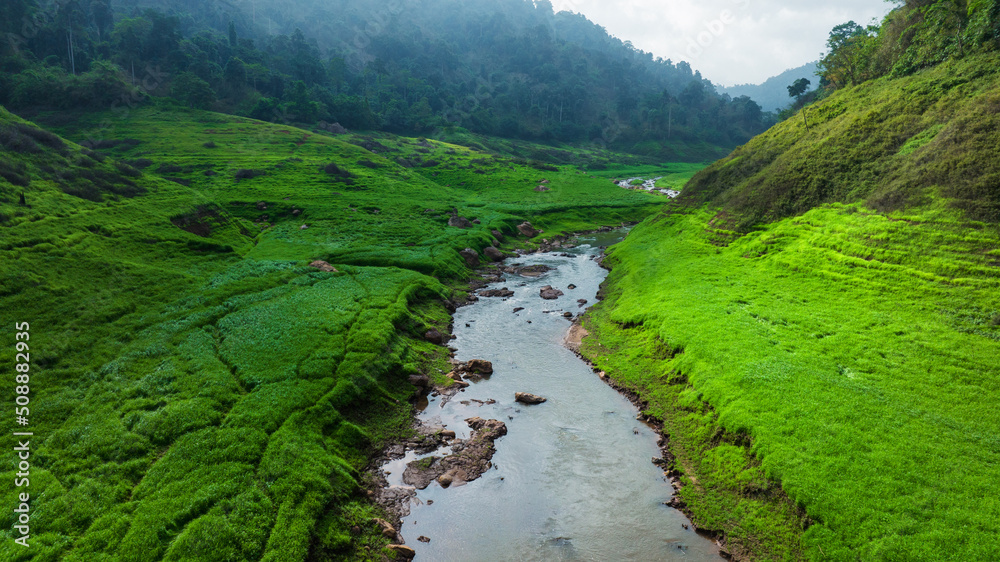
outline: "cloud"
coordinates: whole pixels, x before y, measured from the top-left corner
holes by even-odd
[[[556,10],[578,12],[606,28],[608,32],[624,40],[629,40],[638,48],[677,62],[687,61],[706,78],[718,84],[759,83],[786,70],[819,59],[830,31],[834,26],[852,20],[864,25],[887,14],[891,6],[883,0],[841,0],[837,2],[812,3],[799,0],[552,0]]]

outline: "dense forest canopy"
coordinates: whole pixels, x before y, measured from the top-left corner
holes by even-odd
[[[897,77],[909,75],[919,70],[939,64],[950,59],[961,58],[978,51],[991,51],[1000,47],[1000,3],[996,0],[886,0],[898,6],[883,19],[882,25],[863,26],[851,21],[833,28],[827,43],[827,52],[820,64],[820,72],[826,85],[837,88],[853,85],[886,75]]]
[[[381,3],[341,0],[288,3],[262,0],[235,3],[174,0],[164,2],[87,0],[57,1],[9,0],[2,7],[3,46],[0,103],[8,107],[105,107],[119,99],[138,104],[145,95],[171,96],[188,105],[274,121],[309,124],[337,122],[346,127],[426,135],[445,127],[459,127],[478,133],[552,142],[599,142],[610,147],[658,157],[711,158],[770,126],[771,120],[751,98],[718,95],[711,83],[686,63],[657,58],[611,36],[580,14],[554,13],[550,3],[519,0],[425,0]]]

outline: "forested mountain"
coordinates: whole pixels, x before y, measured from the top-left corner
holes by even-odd
[[[238,3],[174,0],[165,2],[78,0],[67,2],[6,1],[2,26],[9,39],[4,46],[0,102],[13,109],[35,106],[106,107],[119,99],[138,104],[145,95],[171,95],[188,105],[273,121],[306,124],[338,122],[345,127],[427,135],[446,127],[459,127],[477,133],[543,141],[590,142],[660,158],[704,159],[715,157],[764,130],[769,124],[759,105],[747,97],[732,98],[715,94],[711,83],[686,63],[660,59],[609,36],[604,29],[576,14],[554,13],[549,2],[428,0],[393,3],[347,1],[287,3],[262,0]]]
[[[796,81],[803,78],[811,82],[806,92],[814,90],[818,87],[820,81],[816,74],[818,67],[817,62],[812,62],[800,67],[787,70],[776,76],[770,78],[760,84],[744,84],[728,87],[716,87],[719,93],[728,95],[733,98],[748,96],[760,105],[764,111],[778,112],[794,103],[789,94],[788,87]]]

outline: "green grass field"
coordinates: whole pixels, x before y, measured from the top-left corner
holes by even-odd
[[[407,434],[411,417],[409,374],[427,372],[444,383],[445,349],[422,341],[428,327],[448,328],[445,299],[455,296],[470,271],[458,251],[491,245],[495,228],[517,245],[515,226],[526,219],[551,234],[643,219],[658,208],[662,198],[623,190],[572,168],[530,163],[434,141],[384,136],[329,137],[289,127],[157,103],[123,115],[116,113],[36,116],[69,140],[91,143],[93,152],[49,134],[8,113],[0,112],[0,134],[6,150],[0,162],[0,298],[5,314],[0,362],[14,364],[14,322],[31,323],[32,394],[31,549],[13,543],[15,514],[5,511],[0,559],[9,560],[287,560],[381,559],[387,542],[371,519],[379,515],[364,493],[363,468],[384,443]],[[447,226],[452,211],[480,222],[467,229]],[[318,258],[332,263],[338,272],[322,272],[307,265]],[[6,488],[0,502],[12,506],[20,489]],[[13,397],[13,379],[4,378],[0,391]],[[2,477],[14,481],[13,465],[6,464]],[[534,191],[545,178],[551,191]]]

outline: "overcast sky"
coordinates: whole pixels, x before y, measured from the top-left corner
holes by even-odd
[[[826,1],[804,0],[552,0],[555,10],[580,12],[622,40],[630,40],[637,48],[674,61],[686,60],[706,78],[719,85],[728,86],[743,83],[759,83],[784,71],[819,59],[830,31],[834,26],[852,20],[866,26],[874,18],[881,20],[891,7],[885,0],[838,0]]]

